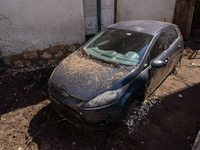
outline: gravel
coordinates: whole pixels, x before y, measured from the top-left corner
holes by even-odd
[[[129,119],[124,120],[125,124],[128,126],[129,130],[130,134],[131,133],[137,130],[137,126],[142,122],[144,124],[148,124],[149,121],[146,116],[147,116],[150,110],[150,108],[154,106],[155,105],[159,105],[161,104],[161,100],[158,98],[155,99],[147,100],[142,103],[141,103],[138,105],[136,107],[132,112],[130,115]]]

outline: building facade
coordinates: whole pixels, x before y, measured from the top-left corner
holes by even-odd
[[[36,0],[32,1],[16,0],[0,0],[0,54],[4,59],[4,64],[12,66],[26,66],[35,65],[50,64],[58,62],[75,50],[85,41],[85,37],[89,38],[98,32],[104,29],[108,26],[116,22],[128,20],[145,19],[172,22],[173,18],[176,0],[56,0]]]

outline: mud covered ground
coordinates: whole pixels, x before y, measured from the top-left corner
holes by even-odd
[[[149,109],[147,116],[143,119],[139,119],[127,126],[127,121],[123,121],[120,126],[110,130],[100,131],[90,131],[78,129],[64,121],[53,110],[48,99],[47,92],[47,80],[52,71],[55,66],[50,66],[27,68],[8,69],[0,74],[0,150],[21,150],[25,149],[30,150],[43,150],[47,149],[56,150],[74,149],[99,150],[103,149],[106,150],[125,150],[129,149],[138,150],[184,150],[191,149],[197,134],[200,128],[200,52],[186,49],[182,61],[182,65],[177,74],[171,74],[147,101],[157,100],[159,102]]]

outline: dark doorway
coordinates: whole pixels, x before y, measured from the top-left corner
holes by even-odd
[[[176,3],[175,11],[174,14],[174,18],[173,22],[178,25],[182,33],[185,40],[188,40],[190,36],[193,18],[194,11],[195,7],[195,2],[200,0],[177,0]]]
[[[200,36],[200,0],[196,0],[194,14],[193,16],[192,29],[191,28],[192,35],[196,35]]]

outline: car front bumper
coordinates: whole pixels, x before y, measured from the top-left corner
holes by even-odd
[[[122,108],[120,104],[120,100],[114,103],[103,107],[95,108],[84,108],[80,106],[81,104],[82,106],[83,102],[76,104],[67,103],[67,101],[72,101],[71,99],[67,98],[64,100],[59,100],[53,96],[50,96],[50,98],[52,106],[57,113],[62,117],[64,118],[70,123],[80,128],[97,129],[97,130],[110,128],[118,125],[121,121],[124,114],[124,111],[122,111]]]

